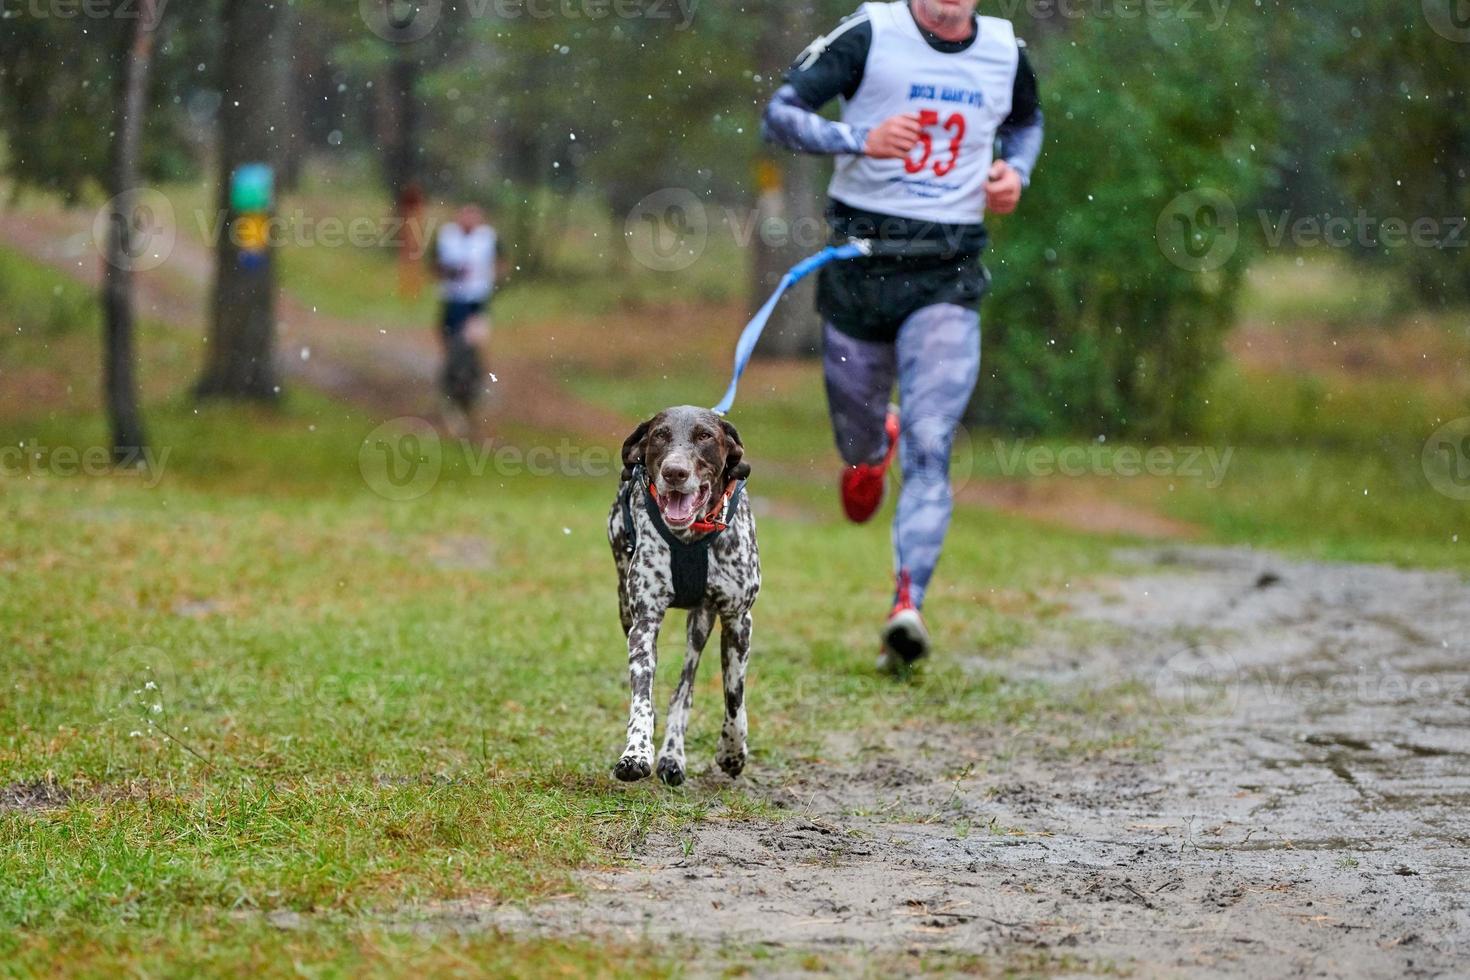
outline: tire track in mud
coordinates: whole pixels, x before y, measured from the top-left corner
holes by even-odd
[[[781,820],[709,819],[689,832],[652,834],[629,854],[626,866],[580,874],[582,893],[523,909],[470,899],[405,909],[394,924],[417,931],[498,929],[523,933],[666,941],[687,947],[695,972],[715,972],[752,945],[773,954],[818,951],[863,965],[875,956],[943,964],[946,953],[1080,972],[1120,969],[1144,975],[1319,976],[1450,976],[1470,969],[1470,589],[1454,575],[1290,561],[1240,550],[1187,549],[1136,554],[1141,573],[1072,600],[1072,616],[1091,624],[1085,644],[1054,639],[975,666],[1077,688],[1139,687],[1161,738],[1156,753],[1061,751],[1047,733],[933,727],[882,732],[872,746],[835,733],[829,763],[763,771],[757,754],[748,790],[786,811]],[[770,970],[800,973],[800,959],[776,960]],[[759,683],[752,716],[759,751]]]

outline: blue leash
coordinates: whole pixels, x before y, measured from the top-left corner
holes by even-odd
[[[735,401],[738,384],[747,366],[760,337],[780,299],[786,290],[813,272],[833,262],[872,254],[871,244],[866,241],[853,240],[844,245],[828,247],[797,264],[783,278],[773,294],[745,327],[736,345],[732,378],[723,398],[712,410],[721,415],[727,414]]]

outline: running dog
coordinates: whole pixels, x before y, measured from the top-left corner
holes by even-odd
[[[684,742],[698,666],[718,613],[721,623],[721,654],[725,715],[715,761],[731,778],[741,774],[747,759],[747,723],[744,696],[752,628],[751,611],[761,584],[755,524],[743,485],[750,472],[738,431],[712,410],[685,406],[664,410],[638,426],[623,444],[621,484],[609,517],[608,534],[618,572],[620,613],[628,648],[631,700],[626,749],[612,771],[620,781],[637,781],[655,772],[653,687],[657,637],[668,609],[688,609],[686,655],[680,679],[670,700],[665,737],[655,765],[659,778],[672,787],[682,783],[686,775]]]

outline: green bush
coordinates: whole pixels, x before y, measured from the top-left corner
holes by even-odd
[[[1013,218],[993,221],[994,247],[988,260],[995,282],[985,308],[986,362],[975,408],[979,422],[1020,432],[1128,433],[1145,436],[1188,430],[1198,415],[1208,374],[1219,358],[1222,338],[1232,320],[1250,245],[1243,219],[1263,177],[1272,121],[1262,71],[1261,24],[1246,14],[1210,31],[1205,22],[1163,18],[1089,19],[1032,53],[1041,83],[1048,132],[1046,149],[1020,211]]]

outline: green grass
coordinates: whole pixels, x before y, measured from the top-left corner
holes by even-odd
[[[603,942],[543,940],[521,942],[490,932],[479,935],[416,935],[401,928],[336,916],[330,924],[281,929],[253,911],[219,913],[204,921],[180,922],[146,934],[101,935],[87,927],[30,935],[8,952],[0,970],[4,975],[163,976],[270,976],[300,974],[334,977],[400,977],[411,973],[425,976],[542,978],[549,976],[624,978],[663,977],[675,975],[667,954],[646,943],[618,946]]]
[[[758,794],[696,781],[680,790],[614,784],[606,771],[621,747],[627,683],[603,524],[614,478],[503,474],[444,444],[441,474],[426,495],[398,503],[377,494],[361,453],[375,419],[298,389],[279,412],[194,407],[182,394],[197,363],[198,337],[150,323],[140,334],[153,442],[163,464],[153,476],[59,476],[54,465],[0,477],[0,637],[8,668],[0,696],[0,789],[38,784],[60,795],[58,807],[0,811],[0,965],[7,974],[256,972],[659,975],[674,968],[666,949],[411,931],[401,925],[417,904],[466,895],[517,903],[564,890],[577,867],[618,860],[641,835],[710,818],[776,819]],[[868,732],[931,721],[1047,733],[1051,752],[1084,753],[1131,743],[1143,714],[1136,690],[1071,694],[938,658],[906,686],[873,675],[873,614],[885,604],[889,562],[886,527],[850,528],[836,518],[828,476],[834,463],[817,374],[755,367],[747,375],[736,420],[752,448],[767,586],[758,609],[752,680],[754,770],[773,780],[823,754],[826,730]],[[1454,395],[1395,379],[1361,381],[1225,371],[1202,442],[1235,451],[1222,484],[1154,477],[1088,479],[1088,491],[1200,523],[1208,540],[1262,544],[1301,554],[1467,568],[1465,505],[1434,493],[1418,461],[1424,436],[1459,408]],[[929,608],[941,649],[1003,655],[1057,615],[1048,594],[1107,570],[1114,538],[1038,526],[998,512],[960,508]],[[106,434],[95,412],[96,314],[87,292],[40,265],[0,250],[0,375],[73,386],[77,397],[37,410],[23,398],[0,402],[0,446],[97,447]],[[501,313],[513,329],[538,330],[538,317],[607,312],[622,303],[721,301],[738,280],[716,246],[675,292],[678,276],[591,274],[574,291],[554,280],[507,291]],[[286,259],[286,281],[298,298],[331,313],[420,326],[423,307],[394,304],[391,259],[359,249],[302,249]],[[701,400],[722,385],[724,365],[712,359],[684,371],[564,371],[576,394],[635,417],[652,405]],[[695,772],[708,767],[717,731],[718,671],[705,664],[688,751]],[[1067,480],[1007,474],[989,434],[972,433],[961,471],[979,480]],[[665,698],[678,668],[681,623],[666,631],[659,689]],[[565,250],[566,273],[596,263],[585,241]],[[519,446],[557,445],[559,433],[511,432]],[[338,214],[365,207],[307,187]]]
[[[94,293],[81,284],[28,257],[0,247],[0,424],[8,430],[0,447],[35,438],[38,431],[33,423],[57,412],[80,418],[100,403],[101,323]],[[201,336],[171,329],[146,319],[137,326],[137,342],[143,363],[139,382],[145,397],[162,398],[186,386],[201,360]]]
[[[17,569],[0,592],[0,638],[16,660],[0,704],[0,785],[56,781],[71,797],[62,810],[0,815],[0,854],[8,871],[0,893],[0,920],[33,936],[63,936],[81,928],[106,946],[178,928],[206,930],[231,911],[289,909],[359,915],[466,891],[512,901],[562,888],[570,868],[616,854],[652,826],[674,826],[742,801],[742,792],[623,790],[605,775],[619,747],[626,688],[601,519],[611,490],[602,480],[472,477],[452,458],[437,489],[415,502],[390,503],[372,494],[353,470],[366,423],[340,421],[337,407],[302,396],[280,417],[154,408],[157,445],[172,450],[162,482],[150,491],[134,478],[30,480],[6,487],[7,528],[0,564]],[[832,535],[830,526],[766,520],[769,596],[762,602],[752,689],[758,702],[754,765],[770,771],[819,749],[821,730],[879,716],[889,725],[935,716],[1005,725],[1059,709],[1042,689],[940,665],[903,689],[871,675],[869,614],[882,603],[882,574],[832,575],[831,568],[882,570],[887,552],[881,533]],[[953,583],[934,604],[945,644],[957,649],[1001,648],[1025,635],[1025,622],[996,606],[983,582],[1033,589],[1102,562],[1102,542],[1058,535],[1043,540],[1008,521],[966,513],[957,529]],[[716,671],[705,671],[690,752],[697,767],[713,754]],[[664,688],[671,684],[678,643],[665,643]],[[12,937],[0,954],[45,958]],[[250,465],[220,467],[222,448]],[[321,943],[346,942],[328,922]],[[38,435],[59,444],[63,426]]]
[[[1170,513],[1202,523],[1219,540],[1271,548],[1331,560],[1384,562],[1397,565],[1447,568],[1470,574],[1470,511],[1465,502],[1436,493],[1426,482],[1418,446],[1399,452],[1354,453],[1243,446],[1233,458],[1229,479],[1216,491],[1185,485],[1168,500]]]
[[[637,948],[610,960],[586,945],[407,935],[383,925],[417,903],[467,894],[514,902],[565,889],[573,868],[615,859],[647,831],[711,817],[769,817],[766,806],[740,789],[620,787],[606,773],[621,746],[626,681],[603,526],[611,481],[481,474],[451,445],[436,487],[420,499],[393,503],[373,493],[359,470],[359,446],[373,425],[337,404],[300,392],[278,413],[195,408],[173,400],[150,406],[155,445],[168,456],[157,487],[133,476],[8,478],[3,486],[7,533],[0,545],[0,585],[0,638],[12,663],[0,701],[0,787],[44,783],[66,795],[61,808],[0,811],[0,959],[16,972],[166,972],[253,967],[271,974],[291,963],[339,974],[447,968],[464,961],[488,972],[660,968],[660,954]],[[756,619],[754,766],[769,778],[821,751],[823,730],[911,724],[930,718],[984,725],[1066,728],[1075,706],[1041,686],[939,663],[903,687],[872,674],[872,615],[885,602],[886,535],[880,527],[838,533],[836,520],[763,519],[767,590]],[[1045,604],[1026,595],[1105,565],[1106,540],[1035,530],[982,512],[960,514],[946,584],[931,603],[942,642],[953,650],[1002,650],[1025,637]],[[708,767],[717,733],[718,671],[705,669],[689,749],[694,769]],[[94,418],[69,416],[28,422],[22,431],[45,446],[95,444],[104,434]],[[681,629],[666,630],[660,694],[672,689]],[[756,478],[757,495],[805,492],[799,481]],[[283,909],[303,914],[299,930],[281,933],[265,920]]]
[[[77,284],[62,279],[40,264],[9,250],[0,249],[0,308],[5,311],[4,329],[0,333],[0,352],[5,355],[5,364],[26,363],[48,363],[54,360],[46,345],[51,340],[94,327],[97,321],[95,304],[87,291]]]

